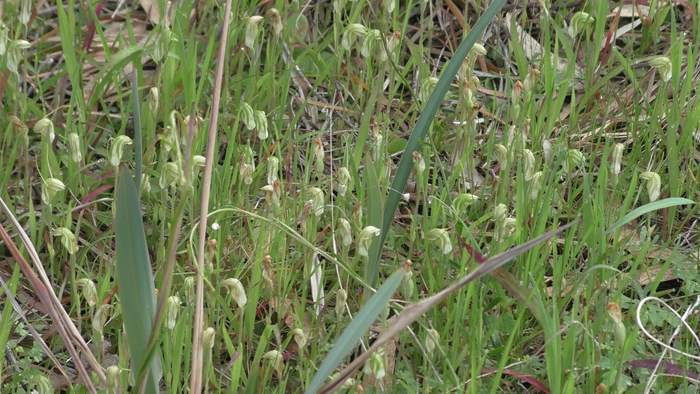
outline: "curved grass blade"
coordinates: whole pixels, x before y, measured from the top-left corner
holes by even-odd
[[[668,198],[646,204],[631,211],[625,215],[608,229],[607,234],[611,233],[640,216],[658,210],[675,206],[693,204],[696,202],[685,198],[674,197],[672,198]]]
[[[402,156],[395,176],[392,182],[384,208],[382,225],[378,243],[379,244],[377,253],[370,256],[370,267],[378,265],[382,247],[385,241],[397,207],[411,171],[412,165],[412,155],[419,147],[428,132],[433,119],[452,82],[468,53],[496,14],[505,4],[506,0],[494,0],[481,16],[457,49],[447,65],[423,110],[410,136]]]
[[[336,341],[316,372],[310,384],[306,389],[305,393],[310,394],[317,393],[327,378],[343,360],[347,355],[351,353],[359,341],[386,306],[394,293],[400,284],[406,272],[403,268],[390,276],[372,297],[371,296]]]
[[[360,355],[342,370],[334,381],[319,391],[321,393],[328,393],[334,391],[366,361],[373,352],[377,350],[401,331],[417,320],[422,315],[445,300],[452,294],[466,285],[490,273],[542,243],[553,237],[571,226],[576,222],[572,222],[546,233],[536,238],[514,247],[482,263],[474,270],[439,292],[408,306],[399,314],[390,319],[388,326],[367,351]]]
[[[131,371],[139,371],[146,357],[147,345],[151,331],[155,310],[155,293],[153,277],[145,237],[137,189],[129,169],[122,167],[119,172],[115,201],[116,201],[115,229],[116,237],[116,266],[119,295],[131,360]],[[145,388],[145,393],[154,394],[159,392],[158,385],[161,375],[160,356],[157,354],[152,357],[148,370],[148,376]]]

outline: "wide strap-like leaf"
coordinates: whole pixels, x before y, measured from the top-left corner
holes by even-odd
[[[151,331],[155,310],[155,291],[153,278],[140,209],[139,195],[130,170],[122,167],[119,171],[115,201],[116,205],[115,222],[116,244],[116,268],[120,302],[131,360],[131,371],[139,371],[145,357],[147,345]],[[151,359],[145,390],[146,393],[159,393],[158,385],[161,375],[160,357],[157,352]]]

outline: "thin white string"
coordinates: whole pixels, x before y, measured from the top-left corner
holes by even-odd
[[[693,304],[689,306],[682,316],[661,298],[649,296],[641,300],[637,307],[636,314],[636,322],[641,331],[650,339],[664,348],[664,349],[656,364],[646,385],[644,393],[649,394],[659,373],[657,373],[660,366],[668,351],[671,351],[683,355],[692,359],[700,361],[700,356],[688,353],[672,346],[673,341],[680,332],[681,328],[684,327],[688,330],[698,346],[700,348],[700,339],[697,334],[690,325],[686,321],[691,314],[700,304],[700,295]],[[650,301],[656,301],[661,304],[673,313],[680,321],[681,325],[677,326],[667,343],[660,340],[648,331],[641,320],[641,311],[644,305]]]

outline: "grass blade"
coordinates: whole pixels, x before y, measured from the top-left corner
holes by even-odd
[[[607,230],[608,234],[613,232],[635,219],[645,214],[658,210],[675,206],[693,204],[696,202],[685,198],[674,197],[672,198],[668,198],[646,204],[631,211],[625,215]]]
[[[135,167],[135,183],[138,191],[140,192],[142,171],[142,141],[141,118],[141,103],[138,91],[138,78],[135,70],[131,77],[131,87],[133,111],[134,143]],[[140,58],[140,53],[134,54],[136,60]],[[134,60],[134,68],[138,67],[138,62]]]
[[[412,168],[412,155],[419,147],[427,133],[434,117],[452,82],[468,53],[496,14],[505,5],[505,0],[494,0],[481,16],[457,49],[447,65],[430,97],[418,119],[416,124],[410,136],[402,156],[395,176],[392,182],[384,208],[384,216],[378,243],[378,252],[370,257],[370,266],[378,264],[382,248],[392,222],[394,215]]]
[[[116,267],[120,301],[129,349],[131,356],[132,371],[139,371],[146,357],[147,345],[151,331],[155,309],[155,291],[149,256],[146,243],[137,188],[131,175],[131,171],[126,168],[120,168],[116,192],[116,214],[115,222],[116,244]],[[146,394],[158,393],[158,384],[161,375],[160,358],[156,353],[150,361],[149,371],[145,389]]]
[[[305,393],[310,394],[318,392],[324,382],[342,361],[355,347],[361,338],[384,309],[404,277],[405,271],[401,269],[390,276],[372,297],[371,296],[336,341],[318,369]]]
[[[476,269],[441,291],[406,307],[402,312],[391,319],[387,328],[366,352],[362,354],[345,367],[337,379],[322,389],[321,393],[331,392],[336,389],[358,368],[363,365],[369,356],[401,331],[417,320],[422,315],[446,299],[453,293],[469,283],[482,277],[501,267],[514,259],[572,226],[574,222],[572,222],[508,250],[494,257],[479,265]]]
[[[366,175],[366,183],[368,215],[368,224],[379,228],[382,224],[382,203],[383,197],[380,191],[376,168],[373,166],[368,166],[365,171]],[[371,243],[369,250],[370,259],[368,259],[367,264],[364,271],[365,279],[370,286],[375,287],[378,278],[379,270],[379,258],[373,258],[373,256],[380,256],[381,248],[378,238],[374,238]]]

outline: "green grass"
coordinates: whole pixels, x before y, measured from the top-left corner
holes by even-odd
[[[643,392],[663,348],[642,333],[637,323],[637,306],[647,297],[659,297],[682,315],[700,293],[698,220],[700,193],[700,102],[696,97],[700,20],[681,6],[654,6],[645,22],[616,40],[611,51],[604,44],[613,22],[613,3],[588,0],[575,9],[553,2],[549,10],[505,7],[478,40],[487,51],[481,60],[471,53],[455,79],[435,84],[465,36],[455,10],[473,27],[490,1],[398,2],[391,12],[383,2],[335,0],[331,2],[272,2],[278,14],[251,1],[234,2],[224,71],[205,254],[205,327],[213,328],[213,346],[204,353],[203,386],[210,392],[303,392],[347,326],[357,328],[335,373],[361,354],[408,306],[434,295],[480,267],[478,262],[523,244],[566,223],[576,222],[569,230],[521,255],[491,276],[468,284],[425,312],[370,358],[343,390],[373,392],[521,392],[545,385],[553,393],[594,392]],[[198,228],[203,170],[192,157],[205,153],[224,3],[181,1],[172,9],[170,27],[152,25],[141,8],[126,2],[112,20],[115,3],[107,2],[95,26],[95,6],[68,0],[56,10],[41,7],[25,26],[18,1],[0,4],[1,41],[7,32],[7,50],[0,58],[0,194],[28,233],[65,309],[93,348],[93,353],[107,370],[108,380],[125,392],[139,373],[130,344],[125,285],[117,267],[116,169],[111,163],[113,141],[126,134],[134,143],[122,146],[121,166],[141,175],[140,209],[155,288],[163,290],[175,227],[183,223],[174,256],[170,301],[155,350],[162,367],[161,389],[184,393],[190,382]],[[6,305],[1,316],[0,392],[27,392],[50,382],[54,389],[88,392],[77,378],[67,381],[25,327],[31,323],[69,373],[75,368],[59,336],[52,334],[52,320],[33,302],[37,298],[3,243],[0,273],[5,283],[0,299],[9,306],[9,290],[24,310],[28,323]],[[655,337],[667,342],[681,322],[658,302],[645,302],[638,319]],[[658,377],[651,392],[695,392],[698,383],[681,377]],[[664,356],[681,374],[697,375],[698,360],[668,351]],[[672,346],[691,354],[699,354],[691,333],[681,329]],[[506,26],[506,13],[543,48],[533,57],[514,25]],[[448,88],[433,120],[425,110],[432,89]],[[570,37],[569,23],[576,12],[586,11],[594,20]],[[251,49],[245,45],[250,16],[263,15]],[[246,303],[225,284],[236,277],[245,288]],[[397,291],[371,298],[386,281]],[[0,222],[20,244],[9,219],[3,215]],[[618,173],[613,159],[617,143],[622,154]],[[360,309],[370,302],[374,325]],[[411,138],[414,127],[425,129],[425,138]],[[698,327],[696,312],[688,318],[689,327]],[[635,20],[622,15],[619,27]],[[376,237],[366,226],[383,230]],[[197,129],[190,139],[189,120]],[[397,279],[402,266],[410,272]]]

